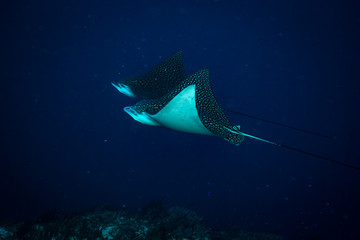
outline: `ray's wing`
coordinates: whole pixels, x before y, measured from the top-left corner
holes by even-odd
[[[144,99],[156,99],[161,97],[176,87],[180,83],[186,79],[186,74],[183,65],[183,51],[178,51],[165,59],[145,74],[140,76],[135,77],[131,77],[125,78],[117,82],[111,82],[120,92],[122,92],[128,96],[141,98]]]

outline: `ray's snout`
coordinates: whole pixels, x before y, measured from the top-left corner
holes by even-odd
[[[127,96],[132,97],[136,97],[136,96],[130,88],[130,87],[122,83],[118,82],[111,82],[112,85],[120,92]]]
[[[135,108],[135,106],[126,106],[128,107],[124,107],[124,111],[131,116],[134,120],[146,125],[155,126],[159,126],[159,123],[154,120],[148,113],[144,112],[138,112]]]

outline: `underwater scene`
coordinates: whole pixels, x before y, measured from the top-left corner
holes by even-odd
[[[117,1],[111,0],[19,1],[0,2],[2,32],[1,43],[1,83],[0,92],[1,108],[0,205],[0,240],[30,239],[69,240],[115,239],[124,240],[344,240],[360,239],[360,113],[360,27],[360,2],[338,0],[289,1],[281,0],[191,0]]]

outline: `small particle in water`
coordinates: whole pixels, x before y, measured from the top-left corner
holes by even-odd
[[[267,188],[269,188],[271,186],[267,184],[266,187]]]
[[[260,190],[262,188],[259,186],[258,185],[257,190]]]
[[[85,173],[87,174],[91,174],[91,171],[90,170],[86,170]]]
[[[287,197],[283,198],[287,201],[290,199]]]
[[[212,194],[212,192],[210,190],[208,193],[208,196],[211,196]]]
[[[310,184],[306,187],[311,188],[313,186]]]

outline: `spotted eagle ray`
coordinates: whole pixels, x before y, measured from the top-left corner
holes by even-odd
[[[137,97],[143,99],[155,99],[160,98],[186,79],[186,75],[183,64],[183,52],[180,50],[171,55],[163,60],[149,71],[142,75],[134,77],[129,77],[122,79],[119,81],[113,81],[112,85],[122,93],[130,97]],[[298,131],[329,139],[333,139],[333,137],[312,131],[269,120],[230,109],[223,109],[227,112],[254,119]]]
[[[205,69],[197,72],[189,77],[172,90],[159,99],[146,99],[133,106],[124,108],[124,111],[130,115],[135,120],[147,125],[167,127],[174,130],[190,133],[218,136],[234,144],[238,145],[244,140],[244,136],[236,133],[240,128],[240,126],[232,126],[230,122],[218,104],[211,90],[209,79],[209,70]]]
[[[184,80],[182,78],[185,73],[182,66],[182,60],[180,65],[175,64],[170,60],[172,56],[164,61],[166,64],[162,65],[162,63],[155,67],[156,71],[151,71],[139,78],[130,78],[120,83],[112,83],[118,90],[126,95],[133,97],[141,97],[145,99],[132,106],[125,107],[124,111],[130,115],[134,120],[147,125],[156,126],[161,126],[183,132],[208,135],[220,137],[236,145],[242,143],[245,137],[251,138],[274,145],[322,159],[344,166],[359,170],[359,167],[302,150],[242,132],[239,125],[232,125],[222,109],[217,102],[212,92],[210,84],[209,69],[204,69],[197,72]],[[164,69],[171,69],[170,73],[162,74],[158,79],[157,74],[161,73],[162,66],[168,66]],[[176,76],[174,81],[177,85],[173,83],[165,84],[166,80],[170,82],[172,78],[166,79],[169,75]],[[181,59],[182,52],[177,52],[178,56]],[[175,73],[181,68],[180,74]]]

